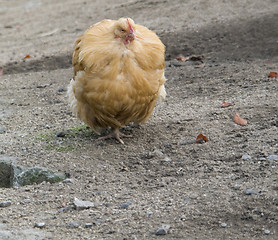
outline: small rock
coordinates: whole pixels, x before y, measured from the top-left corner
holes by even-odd
[[[267,159],[264,157],[260,157],[259,160],[261,161],[265,161]]]
[[[155,233],[155,235],[158,235],[156,236],[161,235],[166,235],[168,232],[170,228],[170,225],[166,224],[163,224]]]
[[[270,230],[266,229],[265,231],[264,229],[264,233],[265,235],[269,235],[270,234]]]
[[[234,186],[235,191],[236,190],[240,189],[240,185],[236,183]]]
[[[259,194],[251,188],[246,188],[245,193],[247,195],[254,195]]]
[[[156,148],[153,152],[153,154],[159,156],[163,156],[163,152],[157,149]]]
[[[247,154],[244,154],[242,157],[243,160],[246,160],[251,159],[251,156]]]
[[[63,179],[63,183],[73,183],[74,182],[73,179],[67,178],[64,180]]]
[[[173,161],[172,160],[172,159],[166,156],[164,159],[164,161],[169,162]]]
[[[91,228],[93,225],[93,223],[86,223],[85,226],[85,228]]]
[[[59,93],[67,91],[65,90],[67,89],[63,87],[59,87],[61,88],[58,88],[58,91]]]
[[[65,212],[65,208],[60,208],[58,211],[58,213],[60,213]]]
[[[47,125],[45,125],[45,128],[50,129],[50,127],[47,123]]]
[[[28,168],[20,173],[19,175],[18,173],[16,180],[17,180],[17,184],[21,186],[36,184],[39,184],[45,181],[46,182],[54,183],[58,182],[63,181],[66,177],[64,173],[57,173],[45,168],[38,167],[34,167],[32,168]]]
[[[226,228],[227,226],[227,224],[223,222],[222,224],[221,222],[221,226],[222,228]]]
[[[70,222],[68,225],[70,228],[78,228],[79,227],[79,223],[75,221]]]
[[[153,212],[152,211],[148,211],[147,214],[149,218],[151,215],[153,215]]]
[[[66,135],[66,133],[64,132],[60,132],[55,135],[58,137],[65,137]]]
[[[74,198],[74,205],[77,210],[82,210],[87,209],[93,207],[94,207],[94,203],[89,201],[84,201],[77,199],[79,198]]]
[[[129,206],[133,203],[129,201],[130,202],[128,202],[121,204],[120,208],[123,209],[129,208],[127,207]]]
[[[100,219],[96,220],[98,221],[93,222],[93,225],[96,226],[101,224],[102,220]]]
[[[0,127],[0,134],[2,134],[6,132],[6,129],[4,127]]]
[[[42,222],[38,223],[36,223],[35,226],[37,228],[44,228],[46,225],[46,223]]]
[[[0,203],[0,207],[2,207],[2,208],[11,206],[12,202],[10,201],[1,201]]]
[[[278,155],[270,155],[266,158],[270,161],[278,160]]]

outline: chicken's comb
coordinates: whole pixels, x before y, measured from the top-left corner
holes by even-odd
[[[130,30],[130,32],[132,32],[133,34],[134,30],[130,23],[128,18],[127,17],[127,22],[129,26]]]

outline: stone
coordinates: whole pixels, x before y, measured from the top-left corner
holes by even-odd
[[[6,161],[2,159],[0,159],[0,187],[3,187],[7,188],[12,187],[13,183],[14,172],[13,169],[12,163],[10,161]]]
[[[2,134],[6,132],[6,129],[4,127],[0,127],[0,134]]]
[[[85,226],[85,228],[91,228],[93,225],[93,223],[86,223]]]
[[[270,161],[278,160],[278,155],[270,155],[266,158]]]
[[[44,168],[38,167],[34,167],[32,168],[28,168],[16,176],[16,181],[18,185],[23,186],[28,185],[37,184],[41,183],[45,181],[46,182],[54,183],[62,181],[67,178],[66,177],[64,173],[56,173],[51,170]]]
[[[47,224],[43,222],[40,222],[36,223],[34,227],[39,228],[44,228],[46,225]]]
[[[0,204],[1,209],[2,208],[11,206],[12,202],[10,201],[1,201]]]
[[[63,183],[73,183],[74,182],[73,179],[67,178],[64,180],[63,179]]]
[[[254,195],[259,194],[251,188],[246,188],[245,193],[247,195]]]
[[[80,226],[78,222],[74,221],[71,222],[67,225],[71,228],[78,228]]]
[[[66,173],[57,173],[50,170],[46,168],[37,167],[29,168],[24,168],[15,164],[15,158],[6,156],[0,156],[0,187],[4,187],[9,188],[9,187],[29,185],[34,184],[38,184],[44,181],[52,183],[62,181],[66,179]]]
[[[66,136],[66,133],[64,132],[60,132],[56,134],[57,137],[61,137],[62,138]]]
[[[167,224],[163,224],[155,233],[155,235],[159,236],[160,235],[164,235],[168,234],[170,227],[171,226]]]
[[[128,202],[121,204],[120,208],[122,209],[126,209],[133,203],[129,201],[130,202]]]
[[[74,202],[73,203],[76,210],[82,210],[91,208],[95,206],[93,202],[88,201],[84,201],[80,200],[79,199],[75,197],[74,200]]]
[[[227,224],[223,222],[222,224],[221,222],[221,226],[222,228],[226,228],[227,226]]]
[[[270,234],[270,230],[266,229],[265,231],[264,229],[264,233],[265,235],[269,235]]]
[[[244,154],[242,157],[243,160],[246,160],[251,159],[251,156],[247,154]]]

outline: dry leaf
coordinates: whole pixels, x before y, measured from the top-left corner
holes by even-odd
[[[234,104],[235,103],[231,103],[224,101],[223,101],[221,105],[222,108],[229,107],[229,106],[233,106]]]
[[[247,124],[247,120],[244,119],[240,117],[238,113],[236,113],[233,118],[234,122],[239,125],[246,125]]]
[[[277,78],[278,76],[277,72],[270,72],[268,76],[268,78]]]
[[[0,69],[0,76],[3,75],[3,69]]]
[[[29,55],[27,55],[22,59],[28,59],[32,57],[28,54]]]
[[[180,54],[181,55],[179,55],[175,58],[179,61],[180,61],[184,62],[189,60],[191,58],[189,57],[184,57],[184,56]]]
[[[208,142],[208,138],[202,134],[199,134],[197,137],[195,142],[198,143],[203,143]]]

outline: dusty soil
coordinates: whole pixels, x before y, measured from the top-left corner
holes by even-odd
[[[0,64],[3,74],[0,78],[0,158],[16,159],[17,164],[25,166],[40,166],[67,173],[72,182],[52,184],[46,183],[30,186],[0,189],[0,201],[9,200],[13,205],[0,209],[0,238],[24,239],[278,239],[278,206],[277,160],[268,160],[269,155],[278,155],[278,106],[277,101],[278,83],[277,78],[267,78],[269,72],[278,70],[278,5],[276,0],[198,1],[123,1],[119,0],[85,1],[71,0],[66,2],[58,1],[13,0],[0,2],[0,48],[1,53]],[[150,120],[140,127],[128,126],[122,131],[132,134],[134,138],[126,139],[124,146],[114,140],[96,141],[97,137],[70,113],[65,90],[72,76],[70,53],[74,40],[90,25],[104,18],[117,19],[122,16],[127,16],[157,32],[167,47],[166,60],[167,100],[158,106]],[[95,208],[79,211],[72,208],[73,198],[95,202]],[[180,53],[186,56],[194,55],[203,56],[203,63],[190,61],[183,63],[176,61],[175,57]],[[237,112],[248,121],[246,126],[235,125],[231,117]],[[155,236],[155,231],[163,224],[170,224],[170,229],[166,236]],[[210,141],[202,144],[191,143],[199,133],[206,135]],[[235,103],[230,108],[220,108],[223,100]],[[41,229],[33,228],[39,221],[47,224]],[[121,208],[122,203],[132,202],[126,209]],[[85,228],[85,223],[93,223],[93,227]],[[26,54],[32,57],[24,60]]]

